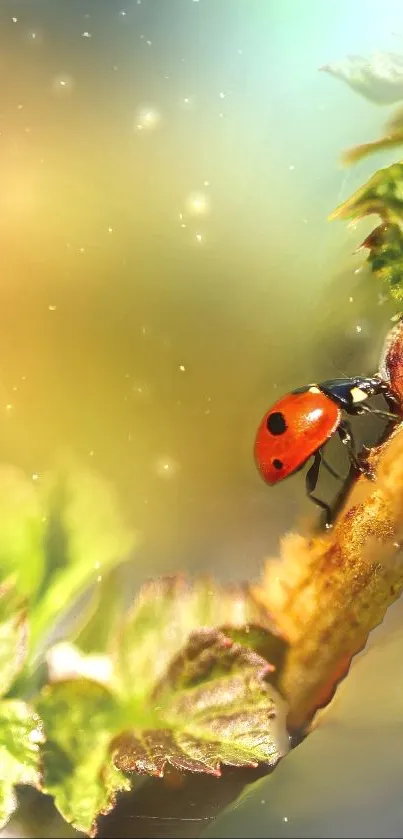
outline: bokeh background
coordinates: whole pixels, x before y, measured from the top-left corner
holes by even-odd
[[[331,376],[373,373],[393,310],[362,266],[362,255],[353,255],[368,229],[327,222],[328,213],[379,167],[397,156],[383,154],[348,171],[338,165],[341,150],[379,136],[389,112],[368,102],[317,68],[352,53],[367,55],[378,50],[401,52],[403,45],[403,5],[397,0],[166,0],[0,0],[0,459],[24,468],[35,480],[67,454],[98,471],[117,487],[123,511],[142,539],[134,561],[139,576],[182,570],[213,571],[222,578],[256,576],[265,555],[276,553],[280,534],[297,523],[311,523],[315,513],[303,496],[303,474],[271,490],[259,480],[251,452],[257,424],[270,403],[289,388]],[[179,824],[142,822],[142,807],[123,835],[175,835]],[[367,443],[377,429],[357,424]],[[192,794],[182,794],[182,809],[192,805]],[[156,797],[152,791],[150,807],[159,819]],[[173,798],[170,791],[162,806],[166,812]],[[192,826],[182,821],[182,834]]]
[[[272,491],[259,480],[252,458],[253,437],[262,413],[285,389],[332,375],[373,372],[388,316],[375,285],[354,272],[363,259],[351,255],[364,234],[327,221],[328,213],[375,168],[372,160],[348,172],[338,166],[341,149],[379,135],[387,114],[317,68],[347,54],[399,48],[403,42],[403,10],[398,0],[343,2],[312,0],[130,0],[124,5],[114,0],[2,0],[0,7],[0,458],[25,468],[37,481],[61,454],[70,453],[117,485],[125,513],[142,538],[138,561],[150,574],[178,569],[213,570],[223,576],[255,575],[265,554],[275,552],[279,534],[300,515],[311,517],[300,475]]]

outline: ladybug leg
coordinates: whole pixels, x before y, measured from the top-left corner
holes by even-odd
[[[380,387],[380,391],[383,395],[390,408],[398,413],[400,413],[402,409],[400,401],[390,388],[389,384],[383,381]]]
[[[351,462],[358,471],[362,471],[356,453],[355,444],[350,425],[345,419],[340,424],[338,429],[338,433],[342,444],[346,446],[349,458]]]
[[[320,451],[317,451],[314,456],[314,460],[306,475],[305,486],[306,484],[306,492],[311,501],[325,511],[326,515],[326,526],[328,529],[331,525],[331,516],[332,518],[331,508],[324,502],[312,495],[316,487],[318,479],[320,467],[322,459]]]
[[[366,463],[357,457],[353,435],[349,424],[346,420],[342,420],[338,429],[338,433],[341,441],[346,447],[350,461],[356,470],[370,479],[374,478],[372,472]]]
[[[322,452],[321,453],[321,460],[322,464],[333,477],[341,481],[344,481],[344,478],[335,470],[333,468],[325,459]]]
[[[401,422],[401,417],[395,414],[385,411],[373,408],[368,405],[360,405],[359,413],[367,413],[379,416],[386,419],[393,420],[396,422]]]

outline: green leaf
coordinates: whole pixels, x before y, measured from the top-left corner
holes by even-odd
[[[108,658],[104,656],[82,656],[72,645],[58,644],[48,655],[51,679],[58,679],[44,690],[38,704],[47,739],[43,757],[45,791],[54,796],[56,805],[64,817],[78,829],[95,834],[96,816],[113,806],[116,790],[130,788],[125,772],[162,776],[167,763],[182,770],[220,775],[220,765],[254,766],[261,762],[273,766],[288,749],[284,703],[272,685],[287,648],[283,640],[269,631],[267,616],[254,601],[247,587],[218,588],[206,579],[191,585],[181,578],[154,581],[142,588],[133,607],[124,618]],[[210,628],[216,621],[225,626],[225,631]]]
[[[381,169],[373,175],[369,181],[350,198],[336,209],[329,218],[334,219],[347,219],[357,221],[371,214],[378,214],[383,222],[366,238],[361,247],[370,250],[367,260],[376,279],[380,281],[393,299],[400,302],[403,298],[403,231],[402,227],[403,217],[403,163],[396,163],[386,168]],[[403,113],[399,112],[395,119],[394,125],[401,125],[403,139]]]
[[[119,502],[110,485],[91,471],[68,467],[55,474],[44,475],[40,481],[33,483],[18,469],[6,465],[0,467],[0,581],[12,575],[18,592],[30,600],[31,641],[34,648],[59,617],[64,617],[67,610],[72,608],[75,599],[92,585],[96,587],[105,574],[128,557],[135,544],[135,535],[122,521]]]
[[[31,613],[31,629],[33,645],[37,643],[45,632],[66,609],[92,584],[96,584],[112,568],[127,558],[135,543],[135,537],[132,531],[123,524],[118,499],[109,484],[92,472],[85,470],[66,470],[55,479],[52,475],[44,484],[44,494],[49,512],[46,551],[46,572],[39,598]]]
[[[0,581],[12,574],[15,578],[16,586],[21,595],[33,596],[40,586],[44,571],[44,561],[43,546],[45,527],[45,513],[37,485],[30,481],[22,471],[11,466],[4,465],[0,467]]]
[[[364,241],[361,247],[370,249],[367,260],[375,277],[386,286],[391,297],[398,301],[403,300],[403,233],[400,227],[394,224],[381,224]]]
[[[248,586],[221,587],[207,579],[200,579],[192,585],[180,577],[159,579],[143,586],[136,599],[134,606],[124,617],[121,628],[111,649],[111,654],[115,662],[116,674],[123,696],[145,697],[163,675],[170,661],[179,651],[191,633],[197,629],[207,627],[244,628],[256,624],[269,631],[272,644],[271,656],[283,656],[286,646],[284,640],[276,635],[266,612],[254,601]]]
[[[38,710],[42,717],[46,739],[46,744],[43,754],[44,777],[43,790],[54,797],[55,804],[62,816],[78,830],[94,835],[96,831],[96,817],[107,812],[114,806],[117,792],[130,788],[130,783],[110,761],[109,750],[111,738],[122,723],[120,707],[109,690],[101,685],[89,680],[80,680],[56,683],[45,688],[38,703]]]
[[[383,105],[387,105],[403,100],[403,57],[399,54],[379,52],[368,58],[353,55],[339,62],[332,63],[319,68],[323,71],[345,82],[353,89],[372,102]]]
[[[16,799],[14,788],[16,784],[27,784],[39,786],[41,764],[39,747],[43,740],[42,726],[38,716],[23,702],[14,700],[0,702],[0,829],[6,824],[16,807]]]
[[[346,201],[335,209],[331,215],[329,220],[340,219],[348,219],[356,221],[372,214],[378,214],[383,222],[398,223],[403,221],[403,161],[379,170],[370,178],[368,182],[357,191]]]
[[[115,633],[120,622],[125,600],[125,586],[120,573],[124,565],[122,564],[110,571],[102,580],[95,590],[90,602],[85,610],[81,621],[77,628],[77,632],[74,639],[77,646],[85,653],[103,653],[108,647],[111,638]]]
[[[16,677],[21,671],[25,660],[27,649],[27,631],[26,608],[24,603],[19,597],[11,585],[5,584],[0,587],[0,672],[1,676],[0,689],[0,696],[6,695],[13,683]]]
[[[267,679],[272,668],[267,661],[251,650],[234,642],[219,631],[205,629],[193,634],[185,648],[174,658],[164,678],[155,687],[150,698],[158,713],[160,723],[158,728],[143,730],[136,729],[128,730],[116,738],[113,744],[113,759],[116,766],[126,772],[138,772],[162,777],[168,763],[176,769],[220,775],[220,764],[235,766],[257,766],[261,761],[272,767],[289,750],[285,722],[285,705]]]

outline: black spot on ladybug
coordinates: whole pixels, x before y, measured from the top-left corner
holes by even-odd
[[[278,459],[274,459],[272,462],[273,465],[275,469],[279,470],[283,468],[283,464],[284,465],[282,461]]]
[[[279,412],[274,412],[269,415],[267,422],[267,428],[270,433],[277,436],[282,434],[287,430],[287,425],[283,413]]]

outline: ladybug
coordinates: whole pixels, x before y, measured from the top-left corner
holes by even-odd
[[[313,495],[318,479],[321,462],[334,477],[341,478],[324,459],[321,449],[337,431],[342,443],[346,446],[350,461],[355,470],[372,477],[368,465],[357,457],[352,433],[348,420],[343,417],[343,412],[353,416],[365,413],[369,413],[394,421],[401,419],[394,413],[376,409],[365,403],[371,397],[382,394],[390,407],[396,410],[398,403],[389,386],[379,375],[371,378],[360,377],[335,379],[299,388],[281,398],[265,415],[258,429],[254,450],[255,459],[258,470],[267,483],[273,485],[299,471],[312,455],[314,460],[306,475],[306,491],[311,500],[326,511],[326,525],[330,525],[331,511],[329,506]]]

